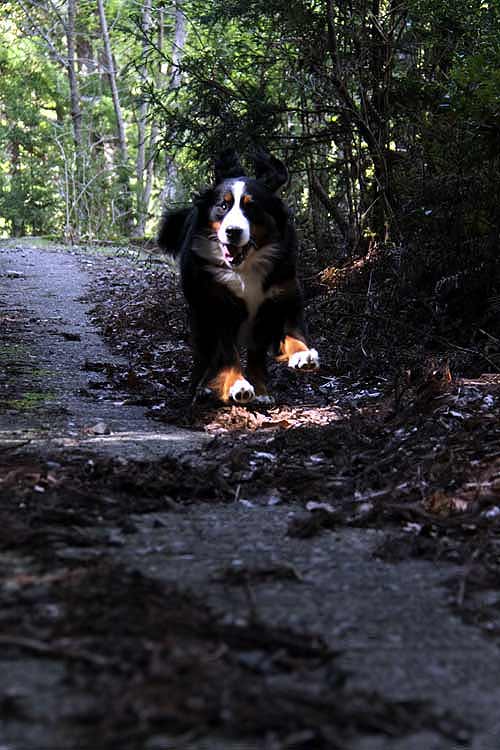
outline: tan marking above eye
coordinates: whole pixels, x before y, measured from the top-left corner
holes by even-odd
[[[223,200],[227,203],[231,203],[233,199],[232,193],[228,192],[223,195]]]
[[[250,203],[252,202],[252,198],[250,195],[246,194],[243,197],[243,203],[246,204]]]

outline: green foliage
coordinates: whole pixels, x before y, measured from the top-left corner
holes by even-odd
[[[0,97],[1,211],[4,232],[57,232],[71,236],[112,238],[122,231],[127,188],[135,197],[138,213],[149,166],[152,194],[145,231],[153,232],[163,194],[180,203],[209,178],[215,153],[231,144],[246,156],[257,146],[266,146],[286,160],[293,177],[289,197],[301,220],[309,222],[324,261],[348,254],[362,254],[372,241],[417,242],[423,231],[461,248],[478,238],[491,244],[497,225],[500,95],[500,15],[498,4],[477,0],[452,0],[446,4],[423,0],[335,3],[328,0],[303,0],[288,4],[272,0],[184,0],[179,5],[152,0],[150,27],[143,29],[144,5],[130,0],[106,0],[105,9],[110,30],[129,152],[129,164],[120,164],[116,122],[94,0],[79,0],[77,7],[77,71],[81,98],[83,145],[78,155],[74,144],[67,72],[64,67],[66,2],[58,3],[60,18],[53,15],[49,4],[37,3],[30,20],[14,2],[0,22]],[[181,7],[186,18],[187,39],[176,49],[176,8]],[[135,174],[141,137],[147,145],[142,175]],[[54,49],[49,50],[41,29],[53,39]],[[139,125],[145,111],[148,118],[142,136]]]
[[[30,41],[23,38],[12,24],[8,24],[4,37],[8,43],[2,46],[0,54],[0,69],[2,77],[0,92],[0,212],[4,226],[11,234],[42,233],[50,230],[52,222],[60,218],[60,200],[54,178],[57,174],[57,159],[52,142],[52,119],[55,115],[57,87],[60,82],[54,70],[44,65],[41,59],[34,54]]]
[[[115,117],[106,74],[102,66],[100,37],[94,1],[79,0],[77,21],[77,69],[81,96],[83,147],[80,154],[76,153],[72,127],[68,79],[64,61],[67,55],[64,22],[66,12],[65,3],[59,3],[60,16],[51,16],[49,6],[41,3],[28,18],[16,4],[11,4],[10,12],[0,18],[0,72],[2,79],[0,90],[0,232],[13,235],[57,233],[71,238],[118,237],[122,230],[120,207],[122,201],[124,172],[119,167],[116,157]],[[115,52],[123,82],[122,92],[127,125],[132,131],[134,101],[127,78],[130,61],[138,54],[139,46],[130,30],[135,4],[118,1],[106,4],[116,39]],[[134,171],[131,164],[126,167],[128,175]]]

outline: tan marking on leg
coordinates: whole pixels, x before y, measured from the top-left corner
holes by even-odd
[[[275,358],[279,362],[287,362],[292,355],[300,351],[307,351],[309,347],[302,341],[292,336],[287,335],[280,345],[280,354]]]
[[[236,381],[241,379],[245,379],[240,366],[239,365],[222,369],[210,382],[208,385],[217,395],[221,401],[226,402],[230,401],[230,390]]]

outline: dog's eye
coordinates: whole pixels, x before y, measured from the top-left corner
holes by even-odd
[[[224,200],[220,205],[220,208],[225,211],[228,207],[228,203]]]

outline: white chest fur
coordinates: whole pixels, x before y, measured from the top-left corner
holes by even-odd
[[[257,250],[251,250],[244,262],[236,269],[218,267],[213,269],[214,275],[218,282],[228,287],[234,294],[245,302],[249,318],[253,319],[263,301],[272,294],[271,290],[263,292],[263,283],[271,267],[277,249],[271,245]]]
[[[219,243],[212,240],[202,235],[196,235],[191,249],[200,257],[210,261],[208,268],[218,282],[231,290],[236,296],[244,301],[246,306],[248,315],[239,332],[239,339],[241,344],[248,343],[248,334],[251,330],[251,326],[259,308],[266,298],[276,296],[276,289],[272,287],[264,293],[263,284],[265,279],[272,267],[275,259],[279,252],[279,247],[269,244],[258,249],[251,249],[243,262],[235,269],[231,268],[225,260]]]
[[[228,287],[234,294],[245,302],[248,315],[242,325],[238,335],[238,344],[247,345],[250,341],[252,324],[260,307],[265,300],[275,295],[275,291],[272,287],[264,293],[263,283],[273,263],[273,259],[278,250],[273,246],[268,246],[259,249],[258,251],[252,250],[245,260],[237,270],[221,268],[214,268],[213,273],[218,282]]]

